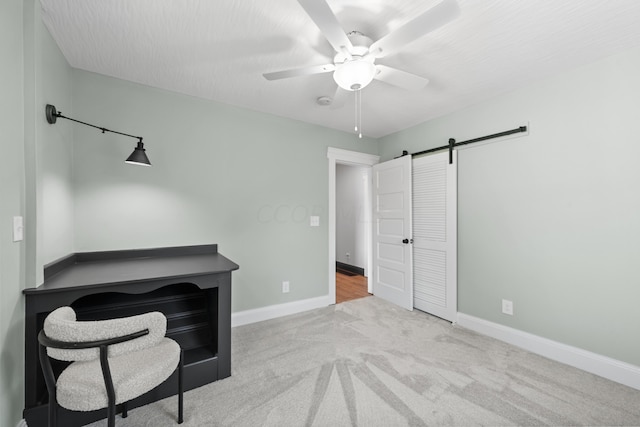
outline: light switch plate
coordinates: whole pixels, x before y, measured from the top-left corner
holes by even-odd
[[[310,216],[310,226],[314,227],[318,227],[319,225],[319,216]]]

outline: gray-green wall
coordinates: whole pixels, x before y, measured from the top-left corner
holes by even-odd
[[[325,295],[328,291],[328,169],[327,150],[329,146],[372,153],[377,152],[377,142],[317,126],[168,92],[96,74],[73,70],[73,105],[78,119],[142,137],[153,167],[130,166],[123,162],[135,145],[135,139],[100,132],[87,127],[73,125],[74,153],[75,249],[81,251],[217,243],[221,253],[238,263],[241,269],[233,274],[233,311],[239,311]],[[309,215],[320,215],[320,227],[309,227]],[[281,293],[283,280],[290,281],[290,294]]]
[[[26,280],[28,287],[43,281],[43,266],[47,263],[73,252],[74,217],[73,212],[73,135],[70,128],[47,123],[44,112],[46,104],[66,105],[65,114],[72,114],[72,70],[41,20],[41,7],[38,0],[24,1],[24,46],[24,128],[25,172],[25,203],[28,226],[26,260]]]
[[[12,217],[25,214],[24,192],[25,184],[24,138],[23,63],[22,0],[7,0],[0,3],[0,50],[2,57],[0,64],[0,91],[2,95],[0,103],[0,145],[2,152],[0,159],[0,336],[0,426],[14,426],[20,418],[21,399],[23,391],[23,379],[21,375],[23,367],[23,353],[22,344],[24,312],[21,297],[21,291],[24,286],[24,246],[22,242],[14,243],[12,235]]]
[[[42,265],[48,260],[71,252],[73,241],[72,164],[72,132],[57,128],[51,130],[44,117],[44,105],[48,102],[71,102],[71,69],[41,21],[40,3],[36,0],[8,0],[0,3],[0,91],[2,98],[0,105],[0,195],[0,356],[0,426],[15,426],[22,417],[24,386],[24,302],[22,294],[24,288],[38,285],[42,279]],[[12,218],[19,215],[24,217],[25,235],[22,242],[12,242]]]
[[[412,152],[445,144],[451,136],[459,141],[530,124],[530,135],[460,150],[458,171],[458,280],[460,312],[525,331],[640,366],[640,348],[636,340],[640,333],[640,263],[640,136],[636,125],[640,116],[640,50],[634,50],[536,83],[525,88],[384,138],[379,142],[382,159],[388,159],[406,149]],[[502,298],[514,301],[514,316],[501,314]]]

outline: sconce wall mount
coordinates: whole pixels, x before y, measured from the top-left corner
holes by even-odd
[[[126,163],[147,166],[152,166],[145,152],[144,146],[142,137],[136,136],[121,132],[112,130],[91,124],[62,115],[62,113],[56,109],[55,105],[47,104],[45,108],[46,117],[48,124],[55,124],[58,118],[66,119],[78,123],[98,129],[104,133],[108,132],[130,137],[139,140],[133,152],[125,161]]]

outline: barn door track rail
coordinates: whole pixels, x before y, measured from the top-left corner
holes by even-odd
[[[425,150],[410,154],[413,156],[417,156],[426,154],[447,149],[449,152],[449,164],[453,164],[453,151],[455,147],[461,146],[496,138],[518,133],[526,132],[528,128],[525,126],[520,126],[520,127],[513,129],[493,134],[472,139],[466,141],[456,142],[454,138],[450,138],[447,145]],[[404,150],[401,157],[409,154],[408,151]]]

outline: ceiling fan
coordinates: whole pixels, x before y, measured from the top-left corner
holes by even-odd
[[[359,91],[368,85],[374,79],[409,90],[420,90],[428,84],[429,79],[384,65],[375,63],[376,59],[396,53],[409,43],[455,19],[460,13],[456,0],[444,0],[432,8],[376,41],[357,31],[345,32],[340,25],[336,17],[325,0],[297,0],[317,26],[336,52],[333,63],[262,74],[268,80],[275,80],[301,76],[332,72],[338,87],[334,101],[338,98],[344,98],[340,91]]]

